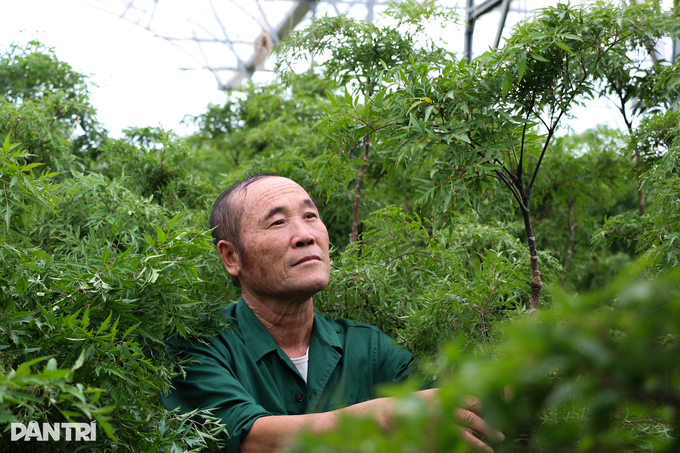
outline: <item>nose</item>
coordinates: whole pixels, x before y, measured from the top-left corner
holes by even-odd
[[[298,248],[307,246],[315,244],[315,238],[311,230],[312,229],[303,219],[298,219],[294,224],[294,229],[293,236],[291,241],[294,248]]]

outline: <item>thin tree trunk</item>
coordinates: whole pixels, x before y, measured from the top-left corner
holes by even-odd
[[[512,182],[499,171],[496,172],[499,178],[506,184],[513,194],[520,208],[523,218],[525,226],[525,232],[527,237],[530,254],[530,266],[532,273],[532,277],[530,283],[531,294],[530,303],[530,309],[529,313],[532,314],[537,311],[540,300],[540,292],[542,287],[541,274],[539,268],[537,252],[530,214],[529,205],[533,183],[533,179],[526,192],[522,181],[521,168],[522,167],[518,166],[518,176],[513,177]]]
[[[644,215],[646,211],[646,205],[644,199],[643,193],[641,187],[641,183],[640,176],[642,169],[642,160],[638,149],[635,153],[635,158],[637,169],[638,176],[637,177],[637,190],[639,210],[640,217]]]
[[[561,214],[566,217],[569,230],[569,241],[567,249],[567,253],[565,258],[563,268],[564,272],[560,280],[560,284],[563,284],[567,274],[568,270],[568,264],[573,255],[573,246],[575,239],[575,229],[578,225],[572,222],[572,218],[573,206],[575,201],[576,200],[572,199],[568,201],[568,211],[566,214],[564,213]]]
[[[361,198],[361,192],[364,178],[369,158],[370,144],[370,138],[368,134],[364,138],[364,146],[365,152],[363,159],[366,163],[360,165],[355,189],[355,195],[353,207],[352,228],[350,236],[350,243],[354,243],[358,240],[359,228],[359,210]]]
[[[536,245],[530,218],[530,213],[528,207],[528,200],[525,200],[525,206],[522,210],[525,226],[525,231],[527,236],[530,255],[530,265],[532,273],[532,277],[530,283],[531,292],[530,307],[530,314],[537,311],[540,300],[540,292],[542,287],[541,274],[539,268]]]
[[[568,267],[568,263],[572,256],[573,252],[573,247],[575,236],[575,229],[577,225],[573,223],[571,216],[574,203],[574,199],[568,201],[568,213],[566,214],[568,226],[570,233],[569,242],[567,250],[567,256],[565,257],[564,268],[566,273]]]
[[[640,216],[644,215],[646,211],[646,205],[644,199],[644,195],[641,188],[641,183],[640,179],[642,167],[642,161],[639,150],[636,146],[635,155],[635,162],[637,175],[636,178],[639,212]],[[625,107],[624,95],[621,91],[617,91],[621,103],[619,107],[618,107],[622,115],[630,137],[633,134],[632,119],[630,121],[628,118]],[[650,55],[656,65],[655,53],[654,51],[650,51]],[[637,0],[631,0],[631,3],[637,4]],[[648,49],[650,46],[647,42]]]

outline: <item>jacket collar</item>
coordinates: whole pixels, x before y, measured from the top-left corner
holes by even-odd
[[[243,341],[247,346],[253,358],[257,363],[266,353],[277,350],[278,346],[269,332],[248,306],[241,297],[237,303],[235,313],[239,328],[243,336]]]
[[[314,323],[312,335],[317,337],[322,342],[342,353],[343,347],[336,331],[324,317],[315,312]]]
[[[256,362],[269,352],[278,350],[278,346],[269,332],[248,306],[242,298],[239,298],[235,311],[235,317],[242,334],[244,342],[250,351],[253,358]],[[341,352],[343,348],[337,333],[324,318],[315,312],[312,335],[317,337],[322,342]]]

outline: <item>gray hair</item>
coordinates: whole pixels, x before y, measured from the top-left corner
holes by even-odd
[[[242,203],[235,202],[236,195],[246,190],[249,185],[267,177],[282,177],[274,173],[255,173],[240,180],[230,186],[221,193],[213,205],[211,211],[209,222],[215,246],[222,240],[229,242],[233,245],[237,254],[244,264],[247,260],[247,256],[240,241],[241,235],[240,227],[245,207]],[[236,277],[232,275],[232,282],[235,286],[240,287],[240,280]]]

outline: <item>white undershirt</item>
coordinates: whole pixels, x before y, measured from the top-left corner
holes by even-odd
[[[292,363],[295,365],[306,384],[307,382],[308,369],[309,353],[309,346],[304,356],[295,358],[291,358]]]

